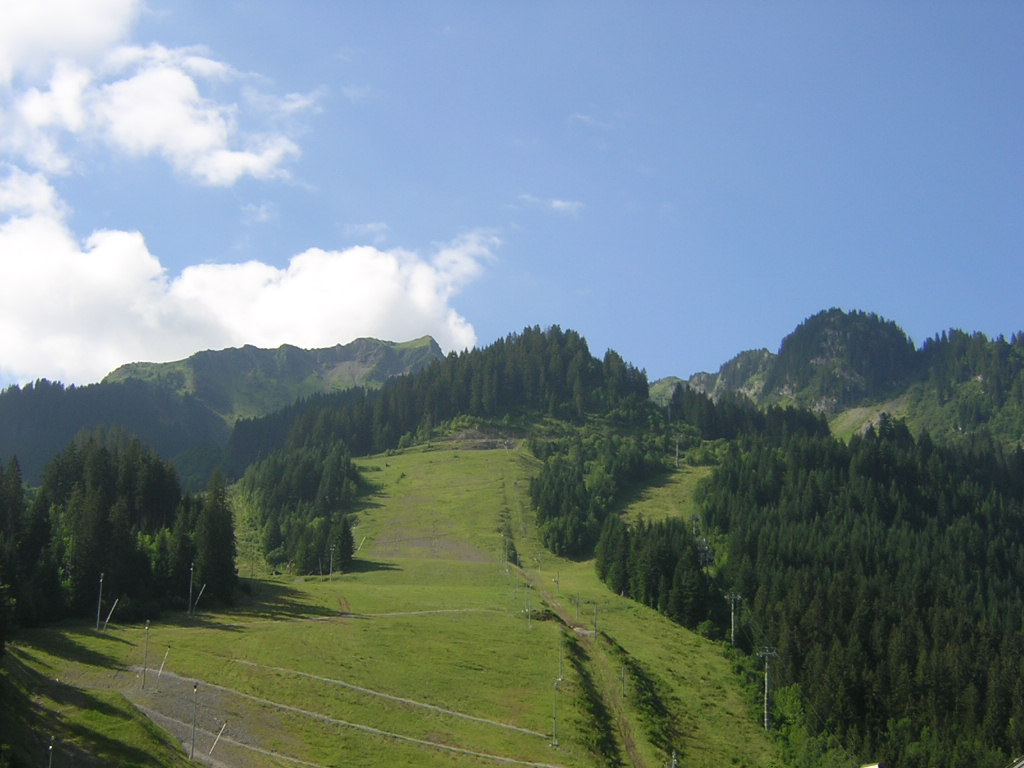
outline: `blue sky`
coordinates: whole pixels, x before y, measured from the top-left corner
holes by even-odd
[[[803,318],[832,306],[876,312],[899,323],[916,343],[949,327],[1008,336],[1024,327],[1020,300],[1024,277],[1024,8],[1019,3],[729,2],[215,2],[174,0],[12,0],[0,8],[0,384],[40,378],[86,384],[128,360],[176,360],[201,349],[255,345],[331,346],[363,335],[400,341],[430,333],[448,350],[484,344],[529,325],[557,324],[580,331],[598,356],[611,347],[655,378],[716,369],[740,350],[777,345]]]

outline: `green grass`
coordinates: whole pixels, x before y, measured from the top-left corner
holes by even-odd
[[[885,412],[897,418],[905,418],[908,414],[908,399],[905,395],[898,398],[874,405],[847,409],[835,415],[830,421],[830,428],[834,436],[840,439],[848,441],[853,435],[862,431],[870,424],[877,424],[881,414]]]
[[[690,466],[680,460],[680,466],[674,469],[659,482],[643,489],[627,508],[625,518],[632,523],[641,519],[651,522],[677,517],[688,519],[699,514],[699,509],[694,500],[694,494],[697,484],[710,474],[711,468],[706,466]]]
[[[63,627],[21,633],[4,663],[37,713],[46,713],[59,740],[120,765],[179,765],[191,743],[188,725],[195,705],[198,751],[207,752],[222,724],[228,723],[213,756],[229,765],[297,765],[271,753],[280,753],[316,766],[447,766],[500,764],[470,751],[530,763],[584,768],[613,764],[659,767],[669,762],[672,747],[686,766],[771,766],[777,762],[722,648],[609,591],[597,580],[592,562],[573,562],[555,557],[539,545],[527,498],[528,478],[538,465],[522,448],[480,450],[470,438],[360,461],[378,491],[366,499],[353,533],[359,549],[355,571],[332,578],[259,576],[249,582],[252,594],[232,610],[187,617],[171,614],[152,624],[148,639],[142,626],[118,626],[100,634],[87,627]],[[692,513],[692,489],[706,469],[685,467],[637,496],[626,514],[651,519]],[[650,706],[621,675],[625,654],[646,676],[666,711],[652,733]],[[501,562],[503,531],[512,531],[524,571]],[[595,701],[611,726],[602,747],[593,730]],[[78,694],[61,700],[40,680],[58,677]],[[135,707],[160,712],[156,724],[175,730],[178,741],[146,720]],[[577,667],[569,663],[567,638],[575,638]],[[549,744],[556,711],[559,746]],[[596,604],[601,635],[591,634]],[[123,745],[123,755],[109,758],[115,745]]]
[[[49,747],[53,744],[53,765],[102,766],[183,766],[188,763],[172,738],[140,713],[118,688],[126,683],[131,674],[124,671],[116,655],[123,650],[122,646],[84,630],[48,630],[31,633],[26,642],[11,643],[3,659],[2,692],[2,715],[5,739],[28,764],[44,765],[49,758]]]

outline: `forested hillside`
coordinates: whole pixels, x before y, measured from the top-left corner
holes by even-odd
[[[174,457],[179,473],[191,474],[194,467],[201,467],[204,482],[219,453],[219,448],[229,436],[229,426],[193,398],[180,396],[166,389],[141,381],[126,381],[114,384],[98,384],[78,387],[40,380],[21,387],[13,386],[0,393],[0,456],[17,456],[24,479],[29,484],[38,485],[48,462],[79,434],[92,432],[100,427],[120,427],[127,430],[168,460]]]
[[[862,428],[883,410],[903,417],[915,434],[927,429],[937,442],[963,442],[995,440],[1010,448],[1024,441],[1024,333],[990,339],[983,334],[952,330],[935,335],[917,348],[896,324],[871,313],[828,310],[810,317],[782,341],[777,355],[765,350],[745,351],[723,365],[717,374],[699,373],[689,378],[689,385],[717,399],[728,393],[744,394],[763,406],[775,403],[793,403],[828,415],[847,430]],[[653,389],[660,401],[667,399],[675,382]],[[846,418],[844,412],[858,408]]]
[[[1021,587],[1024,582],[1024,453],[992,449],[964,451],[936,446],[927,435],[915,440],[903,424],[884,417],[879,426],[847,444],[822,435],[792,433],[780,439],[756,434],[730,445],[701,493],[706,522],[728,542],[720,582],[742,595],[750,612],[750,647],[771,646],[778,650],[778,679],[799,687],[811,726],[838,737],[855,755],[880,757],[883,764],[905,766],[997,766],[1024,750],[1024,634]]]
[[[192,491],[203,488],[212,470],[219,465],[236,466],[240,459],[250,463],[252,455],[223,457],[223,449],[237,419],[273,413],[306,397],[358,388],[376,389],[392,377],[419,370],[443,355],[433,339],[428,337],[400,344],[365,338],[326,349],[303,350],[288,345],[272,350],[251,347],[202,352],[173,363],[131,363],[112,372],[101,383],[78,387],[42,380],[0,392],[0,456],[17,455],[25,480],[34,485],[40,481],[45,464],[75,437],[101,427],[126,429],[175,464],[183,486]]]
[[[582,336],[572,330],[529,328],[482,348],[449,355],[381,387],[307,397],[274,414],[239,421],[225,455],[245,525],[255,529],[266,561],[299,574],[349,567],[354,552],[352,528],[374,488],[373,472],[360,472],[353,458],[396,451],[465,433],[490,443],[523,442],[533,455],[529,494],[540,540],[552,553],[581,561],[594,557],[597,574],[616,593],[630,597],[713,639],[728,637],[727,594],[742,595],[740,645],[753,662],[766,647],[775,651],[775,730],[795,767],[875,760],[911,768],[998,768],[1024,748],[1024,451],[1009,439],[1024,401],[1024,342],[946,333],[916,350],[898,327],[872,315],[832,312],[799,329],[776,357],[751,354],[727,371],[729,382],[760,380],[760,404],[727,386],[709,394],[682,383],[659,404],[650,399],[646,374],[611,351],[595,358]],[[174,467],[130,438],[96,434],[73,442],[50,463],[34,496],[26,495],[16,461],[3,470],[2,584],[7,585],[19,623],[92,615],[99,574],[130,616],[183,602],[191,563],[213,599],[231,600],[234,577],[232,539],[227,491],[216,475],[205,496],[184,494]],[[663,479],[679,461],[708,468],[697,495],[701,520],[627,521],[630,502]],[[831,435],[821,403],[896,394],[915,405],[915,422],[880,414],[875,425],[845,441]],[[943,431],[942,440],[923,429],[926,414]],[[801,373],[801,359],[816,366]]]
[[[240,423],[238,432],[267,452],[246,471],[238,486],[253,503],[266,557],[308,573],[319,567],[322,553],[348,535],[346,518],[354,509],[357,491],[363,481],[352,467],[351,456],[379,453],[431,439],[436,429],[460,416],[495,424],[496,429],[516,430],[548,417],[582,425],[588,416],[604,415],[623,428],[648,427],[656,411],[648,401],[646,376],[610,350],[601,360],[593,357],[581,335],[555,327],[544,330],[534,327],[501,339],[486,348],[451,355],[418,373],[402,376],[380,391],[316,398],[295,406],[285,414]],[[607,479],[589,481],[606,499],[598,509],[589,502],[542,514],[545,541],[555,551],[584,557],[593,549],[608,502],[620,483],[635,480],[647,462],[647,438],[620,438],[613,428],[594,436],[609,457],[614,446],[614,464]]]

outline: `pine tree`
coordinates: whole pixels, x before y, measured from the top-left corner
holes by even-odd
[[[233,603],[233,593],[236,580],[235,561],[235,539],[232,512],[228,500],[223,475],[218,471],[212,475],[197,523],[195,534],[195,575],[198,585],[206,584],[206,593],[229,605]]]

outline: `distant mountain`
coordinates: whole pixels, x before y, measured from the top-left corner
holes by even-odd
[[[305,350],[288,344],[274,349],[263,349],[249,345],[239,348],[199,352],[184,360],[167,363],[133,363],[121,366],[102,380],[106,384],[135,380],[147,382],[195,399],[232,425],[238,418],[260,416],[279,410],[303,396],[345,390],[355,387],[378,388],[390,377],[420,370],[444,355],[433,338],[426,336],[413,341],[398,343],[365,338],[328,348]]]
[[[872,313],[831,309],[812,315],[782,340],[778,354],[764,349],[743,352],[724,364],[717,373],[696,373],[685,382],[692,388],[716,398],[727,392],[744,394],[761,405],[796,404],[830,416],[835,432],[850,433],[877,421],[882,411],[905,419],[914,430],[925,430],[940,438],[960,439],[990,436],[1011,447],[1024,441],[1024,334],[988,339],[984,334],[950,330],[928,340],[918,349],[897,324]],[[652,385],[652,395],[663,399],[670,390],[662,381]]]
[[[418,371],[444,355],[432,337],[401,343],[364,339],[325,349],[304,350],[288,345],[271,350],[249,346],[198,353],[182,361],[166,363],[134,363],[120,367],[97,384],[80,387],[42,381],[0,392],[0,459],[17,456],[25,481],[38,484],[45,464],[79,434],[102,427],[123,429],[137,436],[165,458],[173,459],[187,487],[203,487],[212,467],[217,464],[237,418],[264,416],[309,395],[342,391],[354,387],[379,388],[388,378]]]

